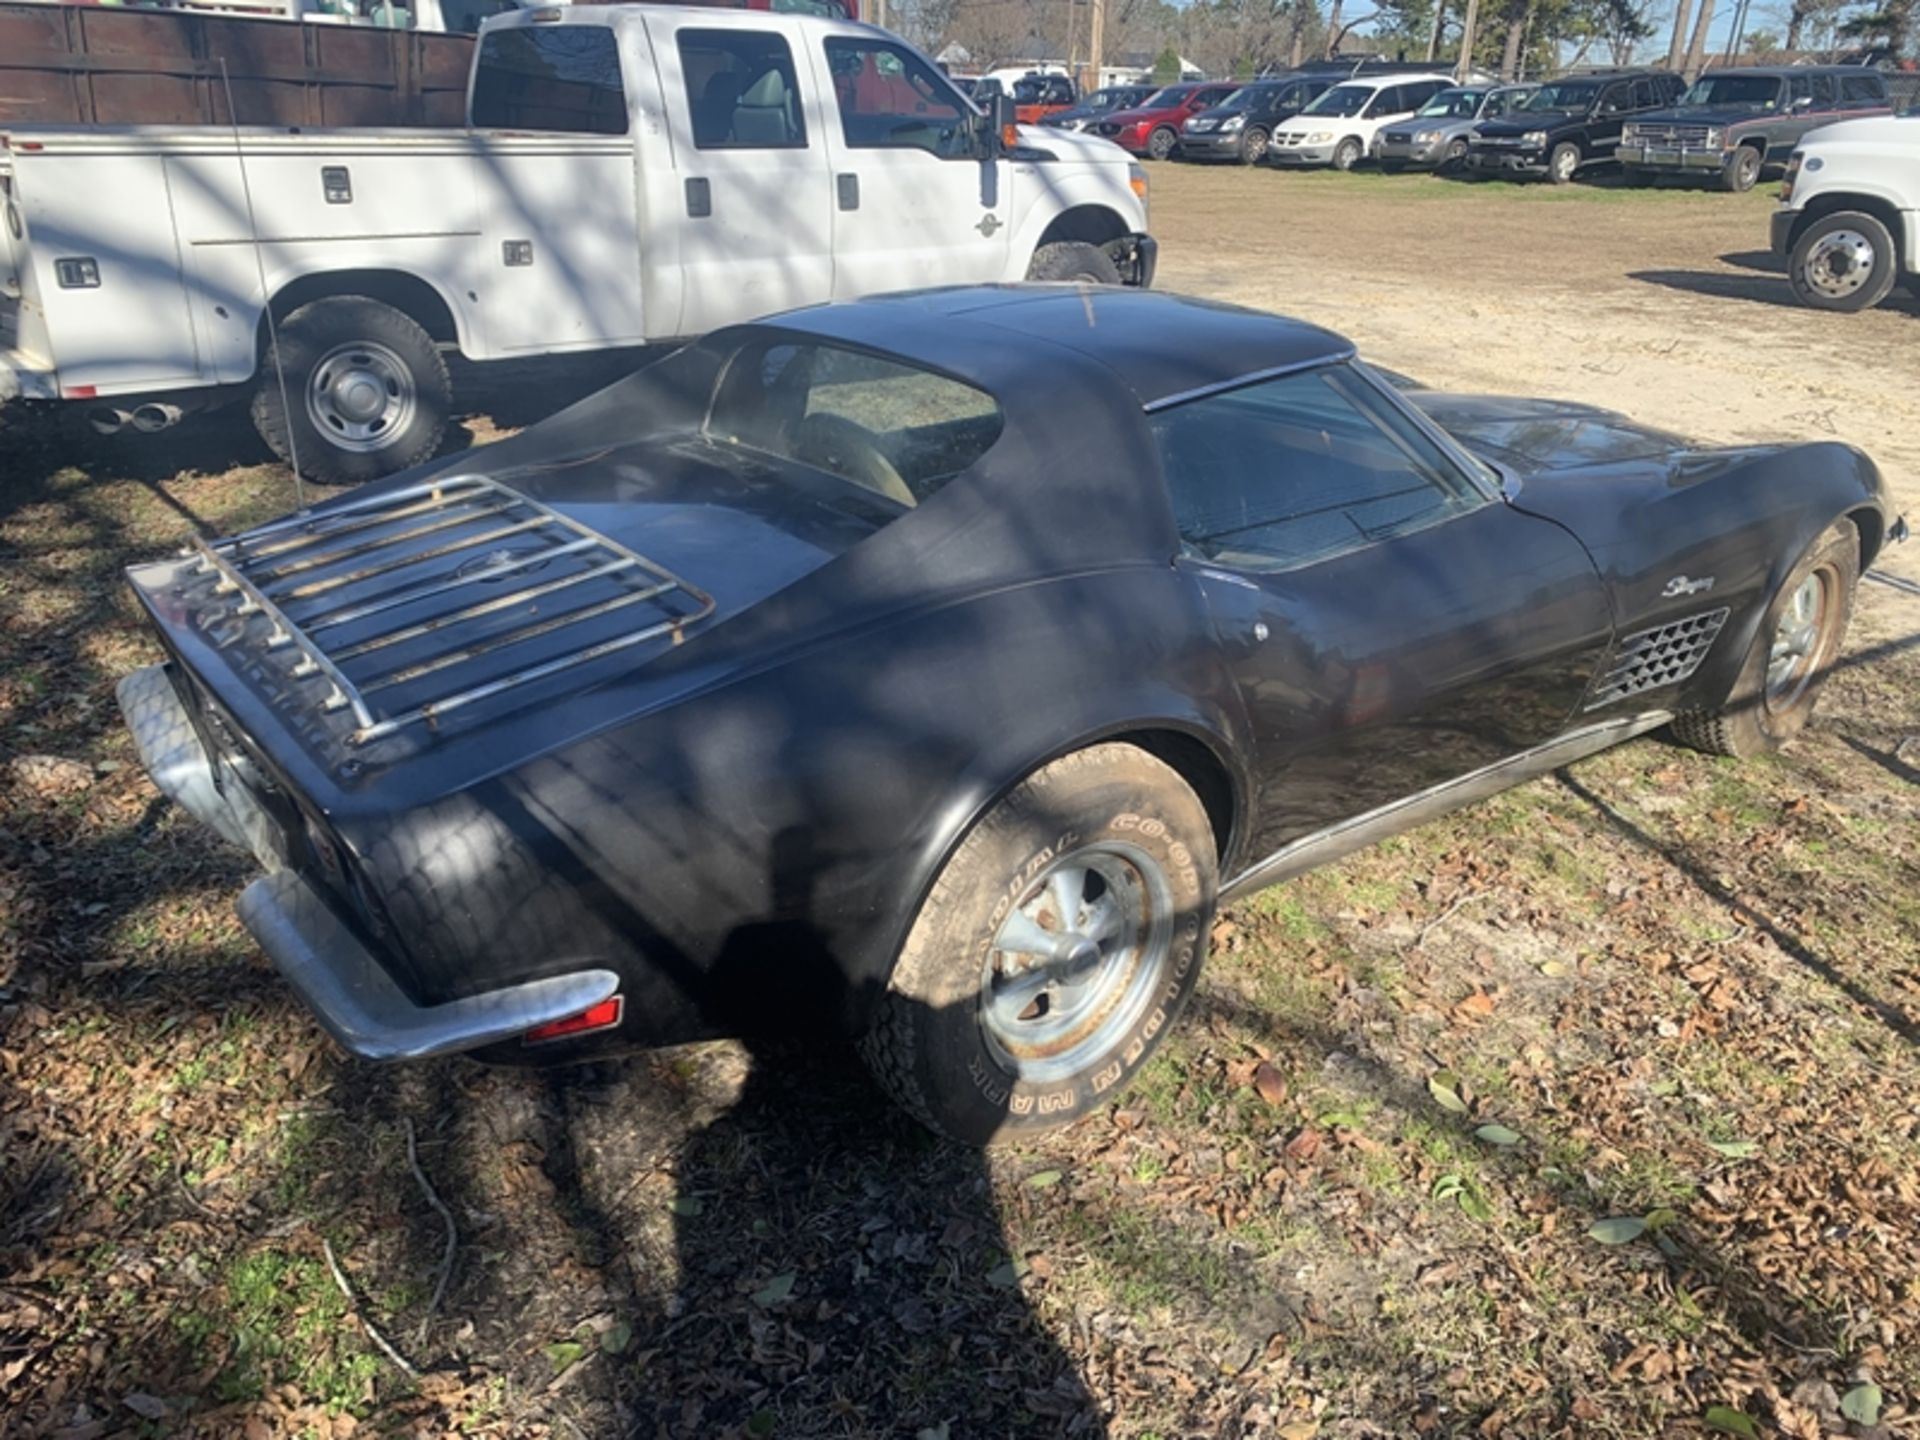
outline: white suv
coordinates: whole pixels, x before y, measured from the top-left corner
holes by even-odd
[[[1268,162],[1280,166],[1330,166],[1347,171],[1370,153],[1377,132],[1384,123],[1409,117],[1435,95],[1456,83],[1449,74],[1395,75],[1353,79],[1332,87],[1272,133],[1267,150]]]

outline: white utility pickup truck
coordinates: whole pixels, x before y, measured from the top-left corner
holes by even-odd
[[[1898,283],[1920,294],[1920,113],[1902,116],[1866,118],[1823,126],[1804,136],[1791,156],[1769,234],[1773,250],[1785,258],[1793,291],[1803,303],[1825,310],[1856,311],[1878,305]]]
[[[883,30],[836,18],[675,5],[619,5],[527,9],[488,21],[474,53],[467,130],[16,127],[0,132],[0,395],[84,404],[98,428],[158,429],[207,404],[246,398],[262,437],[311,477],[340,483],[375,477],[424,460],[439,443],[452,401],[445,349],[481,362],[670,341],[803,304],[911,287],[1038,278],[1149,285],[1154,267],[1143,170],[1105,139],[1011,125],[1010,106],[975,109],[922,54]]]

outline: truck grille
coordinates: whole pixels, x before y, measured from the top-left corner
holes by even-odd
[[[189,587],[204,586],[231,604],[205,621],[223,647],[263,639],[267,650],[289,656],[293,681],[313,685],[325,711],[350,710],[355,725],[348,742],[359,746],[531,683],[649,643],[678,644],[686,628],[712,613],[713,599],[664,568],[566,516],[488,477],[466,475],[428,481],[312,514],[297,515],[221,541],[195,540],[188,552]]]
[[[1590,710],[1640,693],[1676,684],[1690,677],[1704,660],[1730,613],[1724,607],[1632,634],[1619,643],[1606,670],[1597,680],[1584,708]]]
[[[1707,143],[1710,127],[1696,124],[1643,124],[1630,127],[1632,139],[1645,144],[1668,146],[1703,147]]]

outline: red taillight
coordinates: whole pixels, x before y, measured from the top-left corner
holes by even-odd
[[[624,1010],[624,996],[615,995],[576,1015],[530,1029],[523,1035],[523,1043],[531,1045],[613,1028],[621,1023]]]
[[[61,386],[61,392],[64,398],[95,398],[97,394],[97,387],[92,385]]]

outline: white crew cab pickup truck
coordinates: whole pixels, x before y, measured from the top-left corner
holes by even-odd
[[[1804,136],[1791,156],[1770,231],[1772,250],[1785,257],[1793,292],[1804,303],[1823,310],[1856,311],[1878,305],[1897,283],[1920,288],[1920,114],[1852,120],[1821,127]]]
[[[1148,285],[1154,266],[1143,173],[1120,148],[1098,138],[1008,125],[1012,114],[975,109],[922,54],[888,33],[856,21],[670,4],[525,9],[487,22],[474,53],[466,130],[15,127],[0,132],[0,394],[85,404],[98,428],[158,429],[205,403],[247,398],[263,438],[310,477],[347,483],[423,461],[439,444],[452,400],[444,349],[481,362],[676,340],[799,305],[916,286],[1041,278]]]

